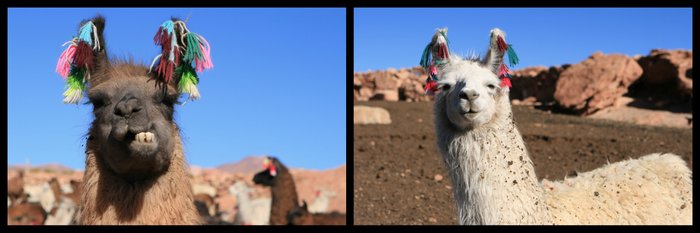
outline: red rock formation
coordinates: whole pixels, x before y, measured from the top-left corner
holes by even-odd
[[[625,55],[617,54],[605,55],[599,51],[582,62],[571,66],[562,72],[557,82],[554,97],[561,107],[584,115],[588,115],[594,113],[599,110],[613,105],[616,99],[620,97],[627,92],[627,88],[642,75],[642,69],[635,60]]]

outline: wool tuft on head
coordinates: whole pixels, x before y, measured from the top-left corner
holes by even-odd
[[[66,90],[63,94],[64,96],[63,103],[77,104],[82,99],[84,90],[89,79],[91,71],[95,65],[93,60],[94,54],[103,50],[100,45],[100,39],[98,36],[97,28],[92,21],[86,21],[80,28],[77,35],[71,40],[63,44],[63,46],[69,45],[62,53],[59,58],[56,67],[56,71],[66,82]]]
[[[440,67],[448,63],[450,58],[449,46],[449,42],[447,38],[447,28],[437,29],[429,44],[424,49],[421,57],[420,64],[428,75],[425,87],[425,93],[428,95],[433,95],[438,91],[437,82],[439,78],[438,73]],[[491,40],[488,54],[484,63],[498,65],[491,67],[501,80],[500,85],[504,91],[508,91],[511,86],[511,77],[509,67],[502,61],[506,53],[508,56],[510,65],[513,66],[519,63],[519,59],[511,44],[507,44],[505,40],[505,33],[496,27],[491,32]]]
[[[210,46],[207,40],[203,37],[190,31],[187,27],[184,21],[173,19],[164,22],[158,29],[154,38],[155,45],[161,45],[161,53],[155,57],[149,69],[149,73],[153,71],[153,66],[156,66],[155,70],[158,76],[163,82],[167,83],[174,80],[178,82],[178,89],[180,93],[187,93],[190,99],[195,100],[200,98],[200,94],[197,87],[199,80],[197,72],[201,72],[205,69],[209,69],[213,68],[210,52]],[[176,80],[178,76],[180,80]]]
[[[509,59],[509,63],[511,67],[516,65],[519,63],[519,59],[512,46],[512,44],[507,44],[505,40],[505,33],[496,27],[495,29],[491,30],[491,44],[490,48],[491,52],[495,53],[495,57],[499,57],[501,59],[497,59],[499,64],[498,71],[497,75],[501,80],[500,86],[507,90],[512,87],[511,80],[510,70],[505,63],[502,58],[507,54]]]
[[[449,50],[449,46],[447,38],[447,28],[439,28],[436,32],[431,41],[425,48],[421,58],[420,65],[425,69],[429,76],[426,81],[425,92],[429,95],[433,95],[437,90],[437,83],[438,77],[437,66],[445,63],[450,55]]]
[[[271,176],[276,176],[277,172],[276,171],[276,166],[272,163],[271,159],[267,158],[266,157],[263,161],[263,169],[268,169],[270,172]]]

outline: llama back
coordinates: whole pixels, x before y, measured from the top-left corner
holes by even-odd
[[[632,159],[607,165],[592,171],[583,173],[572,179],[570,184],[563,184],[559,181],[557,186],[567,186],[568,188],[545,193],[545,202],[549,207],[551,217],[555,224],[692,224],[692,173],[681,158],[676,155],[655,153],[644,156],[638,159]]]

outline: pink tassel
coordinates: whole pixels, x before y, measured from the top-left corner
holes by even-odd
[[[500,86],[502,87],[506,87],[506,85],[509,89],[512,86],[509,78],[505,77],[503,77],[502,76]]]
[[[205,40],[202,36],[198,36],[200,42],[199,45],[201,52],[202,50],[203,59],[199,59],[199,58],[195,56],[196,71],[201,72],[205,69],[209,69],[213,68],[213,64],[211,60],[210,51],[210,47],[208,41]]]
[[[501,64],[500,67],[498,74],[499,77],[503,77],[507,76],[507,75],[509,71],[507,67],[506,68],[505,64]]]
[[[70,65],[73,60],[75,56],[76,48],[76,46],[72,45],[70,45],[67,49],[63,51],[59,58],[56,68],[56,72],[60,74],[63,77],[64,81],[67,77],[70,71]]]
[[[499,51],[502,53],[508,48],[508,46],[504,40],[501,36],[498,36],[497,39],[497,43]]]
[[[432,76],[436,76],[437,74],[437,70],[435,66],[433,65],[432,64],[429,68],[431,77]]]

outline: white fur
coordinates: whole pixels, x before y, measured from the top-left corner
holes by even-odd
[[[504,56],[496,52],[495,41],[496,36],[506,36],[502,31],[495,29],[491,31],[491,44],[486,58],[480,62],[460,59],[452,54],[448,63],[438,67],[439,85],[451,85],[437,94],[434,109],[437,144],[451,178],[460,224],[692,224],[692,173],[678,156],[669,154],[663,155],[655,154],[616,163],[585,173],[581,173],[578,177],[561,182],[537,181],[532,162],[529,157],[522,138],[514,122],[507,89],[490,89],[485,86],[497,80],[496,75],[497,69]],[[459,92],[479,93],[478,97],[465,99],[459,97]],[[478,111],[473,115],[464,115],[465,109]]]
[[[330,200],[332,198],[336,196],[336,193],[325,189],[321,189],[319,194],[315,199],[308,207],[308,211],[312,213],[323,213],[327,212]]]
[[[250,195],[253,190],[242,181],[238,181],[233,186],[229,187],[229,191],[231,194],[236,196],[237,200],[238,211],[235,218],[234,223],[241,225],[269,225],[271,206],[271,198],[264,198],[250,199]]]
[[[78,209],[75,203],[71,200],[67,198],[63,198],[63,199],[58,206],[56,211],[54,215],[48,215],[45,221],[45,225],[70,225],[76,216],[77,210]]]
[[[44,183],[40,185],[24,185],[24,192],[29,195],[28,202],[40,203],[42,207],[46,212],[50,212],[53,207],[55,202],[56,202],[56,198],[53,193],[48,183]]]
[[[193,187],[194,195],[200,194],[201,193],[206,194],[212,197],[215,197],[216,195],[216,189],[210,185],[206,184],[193,184]]]

